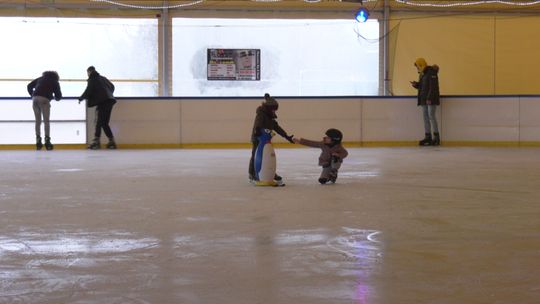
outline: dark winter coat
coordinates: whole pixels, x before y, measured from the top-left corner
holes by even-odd
[[[348,156],[348,151],[340,144],[336,144],[332,146],[327,145],[322,141],[314,141],[301,138],[299,143],[306,146],[313,147],[321,149],[321,153],[319,157],[319,163],[318,161],[319,166],[325,167],[330,165],[332,157],[332,154],[337,154],[340,159],[343,159]]]
[[[62,95],[60,87],[58,74],[55,72],[44,72],[42,76],[34,80],[27,85],[27,90],[30,96],[40,96],[52,100],[54,94],[54,99],[58,101],[62,98]]]
[[[252,142],[255,142],[263,129],[273,130],[278,134],[285,138],[287,137],[287,133],[280,127],[276,120],[277,116],[271,111],[266,107],[261,105],[257,108],[256,112],[256,116],[253,127],[251,139]]]
[[[439,87],[438,74],[439,68],[435,65],[431,66],[426,66],[422,74],[420,75],[418,83],[416,83],[415,87],[418,91],[418,99],[417,106],[427,105],[427,100],[431,100],[431,105],[440,105],[440,96]]]
[[[87,99],[87,106],[90,107],[105,103],[115,103],[116,101],[113,95],[115,87],[106,77],[100,75],[98,72],[94,71],[90,75],[87,81],[87,87],[83,94],[79,98],[79,100]]]

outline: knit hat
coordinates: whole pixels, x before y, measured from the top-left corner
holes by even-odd
[[[42,74],[43,77],[46,78],[51,79],[55,81],[59,81],[59,76],[57,72],[55,71],[44,71]]]
[[[425,59],[423,58],[417,58],[414,64],[417,68],[419,73],[423,73],[424,69],[427,67],[427,63]]]

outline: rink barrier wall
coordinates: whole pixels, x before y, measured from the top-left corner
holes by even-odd
[[[256,109],[263,100],[258,97],[222,98],[157,97],[129,98],[119,98],[112,115],[111,125],[119,148],[202,148],[250,148],[249,140]],[[345,145],[351,147],[392,147],[415,146],[424,133],[421,109],[416,106],[416,97],[412,96],[360,96],[356,97],[276,97],[280,104],[277,114],[279,123],[289,134],[310,139],[320,140],[327,128],[337,128],[343,131]],[[540,96],[444,96],[437,111],[440,132],[444,146],[494,146],[517,147],[540,146]],[[87,141],[93,138],[94,109],[90,109],[87,113]],[[274,139],[275,147],[296,147],[277,135]],[[32,145],[3,145],[1,149],[18,148],[32,148]],[[56,145],[55,148],[81,148],[81,145]]]

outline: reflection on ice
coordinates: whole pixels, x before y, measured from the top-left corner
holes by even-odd
[[[117,231],[66,233],[60,230],[49,234],[24,232],[12,235],[0,236],[0,258],[12,267],[0,267],[0,288],[3,280],[9,284],[10,295],[3,295],[9,301],[17,299],[25,303],[32,303],[31,297],[75,290],[97,290],[101,287],[128,283],[144,288],[160,282],[157,278],[163,270],[162,265],[154,261],[162,259],[165,252],[168,259],[167,266],[179,270],[193,270],[189,274],[179,271],[177,276],[171,276],[171,283],[190,289],[201,282],[198,274],[202,269],[197,267],[226,257],[224,261],[213,265],[213,271],[224,273],[234,270],[245,275],[287,273],[287,284],[275,283],[267,292],[277,289],[277,293],[293,297],[300,296],[317,301],[324,300],[329,302],[351,299],[365,304],[375,291],[373,286],[359,284],[356,288],[347,282],[368,282],[379,263],[378,256],[380,252],[379,231],[344,227],[338,230],[325,228],[269,231],[265,229],[244,234],[222,232],[210,235],[205,233],[189,234],[179,234],[167,240],[154,237],[141,237],[132,233]],[[309,284],[288,284],[306,278],[312,278]],[[335,283],[329,284],[323,278],[334,277]],[[192,217],[196,221],[207,219]]]
[[[372,242],[378,243],[381,241],[377,240],[377,236],[382,233],[380,231],[376,231],[372,233],[367,236],[367,239]]]
[[[56,172],[76,172],[83,171],[83,169],[77,168],[68,168],[64,169],[59,169],[53,170]]]
[[[359,304],[367,304],[370,302],[368,301],[369,295],[369,286],[360,282],[358,282],[357,286],[356,303]]]
[[[60,230],[50,233],[32,233],[26,232],[0,236],[0,270],[0,303],[84,303],[75,300],[77,296],[91,291],[91,298],[98,296],[97,291],[115,287],[129,282],[141,287],[155,279],[156,266],[148,261],[152,255],[148,249],[159,248],[161,244],[159,239],[148,237],[140,237],[130,233],[114,231],[66,233]],[[139,299],[128,299],[123,296],[101,294],[99,303],[147,303]]]
[[[342,170],[339,174],[340,177],[355,178],[363,178],[376,177],[380,176],[380,172],[376,171],[354,171],[346,170],[348,171]]]
[[[132,238],[123,233],[115,236],[113,232],[106,235],[100,234],[73,234],[65,236],[53,236],[48,238],[48,235],[25,234],[16,236],[16,238],[6,237],[0,237],[0,256],[9,253],[26,254],[24,255],[40,254],[57,255],[73,253],[121,253],[139,249],[155,247],[159,246],[159,240],[152,238],[144,238],[140,239]]]
[[[304,244],[316,243],[318,242],[320,243],[324,241],[328,238],[327,234],[317,230],[313,231],[303,230],[291,230],[284,233],[280,234],[275,237],[276,244],[281,245]]]
[[[364,259],[369,258],[371,259],[380,256],[380,249],[377,243],[380,243],[374,238],[382,232],[379,231],[358,229],[343,227],[343,231],[347,232],[343,236],[339,236],[328,241],[327,246],[341,253],[350,258]]]

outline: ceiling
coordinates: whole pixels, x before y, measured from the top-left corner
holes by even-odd
[[[21,0],[1,0],[0,8],[23,8],[27,9],[40,8],[76,8],[99,9],[147,9],[154,8],[158,11],[160,7],[169,7],[173,10],[268,10],[286,11],[290,10],[313,11],[349,11],[357,9],[362,5],[360,0],[230,0],[157,0],[151,1],[141,0]],[[363,0],[363,6],[373,11],[382,11],[386,2],[390,11],[431,12],[450,12],[454,11],[489,12],[518,12],[523,13],[540,12],[540,1],[476,1],[472,0],[466,1],[426,0]],[[464,5],[473,2],[484,2],[484,4],[472,5]]]

